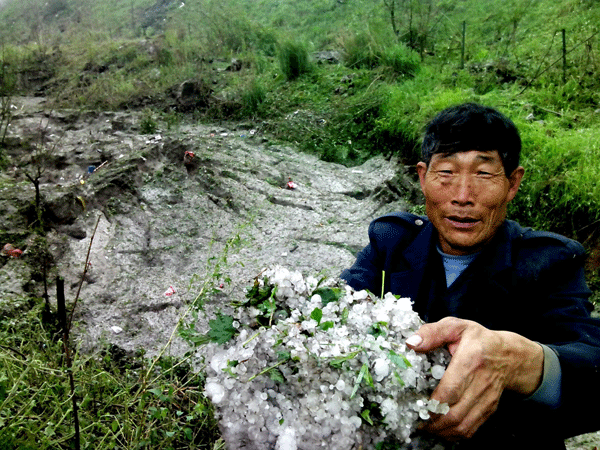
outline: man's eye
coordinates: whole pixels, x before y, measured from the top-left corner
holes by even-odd
[[[478,176],[488,178],[492,176],[493,175],[489,172],[485,171],[478,171]]]
[[[452,175],[452,171],[450,170],[439,170],[438,173],[439,174],[443,176],[450,176]]]

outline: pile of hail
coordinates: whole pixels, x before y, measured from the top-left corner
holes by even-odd
[[[356,292],[340,280],[318,280],[278,266],[262,272],[232,316],[221,315],[211,322],[212,342],[203,349],[207,364],[205,394],[215,405],[223,437],[229,449],[288,450],[325,448],[330,449],[415,448],[416,441],[410,444],[412,434],[419,423],[429,418],[431,413],[445,414],[449,407],[428,397],[441,378],[449,361],[448,352],[441,350],[428,354],[418,354],[406,347],[405,342],[422,324],[409,299],[387,294],[380,299],[365,291]]]

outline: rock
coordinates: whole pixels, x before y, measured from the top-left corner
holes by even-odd
[[[209,103],[209,98],[213,91],[208,84],[201,80],[187,80],[180,84],[176,92],[175,98],[176,102],[177,110],[181,112],[191,112],[195,110],[207,107]]]
[[[340,52],[336,51],[323,51],[319,52],[316,52],[314,55],[315,60],[319,63],[339,64],[341,60],[341,56]]]
[[[242,67],[243,66],[241,61],[235,58],[234,57],[231,61],[230,65],[224,70],[226,71],[233,72],[237,72],[241,71]]]

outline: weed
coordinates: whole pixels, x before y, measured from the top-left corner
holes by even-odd
[[[290,81],[296,79],[302,75],[311,72],[312,68],[307,47],[304,43],[288,40],[281,44],[278,55],[279,66],[286,79]]]
[[[155,134],[158,129],[158,124],[154,117],[153,113],[149,110],[145,110],[140,122],[140,132],[143,134]]]
[[[252,79],[246,89],[242,94],[242,103],[243,107],[242,111],[242,115],[247,116],[252,116],[259,112],[259,110],[264,101],[266,97],[266,92],[262,84],[256,79]]]

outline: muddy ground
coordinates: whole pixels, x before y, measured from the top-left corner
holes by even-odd
[[[180,338],[170,339],[178,321],[208,279],[208,287],[216,291],[206,308],[210,312],[243,295],[256,276],[267,266],[278,264],[313,275],[336,276],[353,262],[357,251],[367,243],[367,226],[373,218],[391,211],[408,209],[420,201],[418,186],[397,161],[375,158],[354,169],[328,163],[272,140],[262,133],[260,124],[213,125],[186,123],[148,135],[141,132],[141,115],[134,112],[114,112],[50,111],[43,98],[16,98],[14,119],[8,131],[8,154],[12,166],[0,183],[0,215],[4,217],[3,238],[26,251],[21,258],[2,258],[0,270],[0,307],[6,312],[20,295],[43,293],[43,283],[35,275],[35,246],[28,231],[36,219],[30,206],[35,199],[34,182],[26,177],[38,178],[53,268],[50,274],[51,303],[55,298],[54,276],[61,275],[65,280],[67,302],[75,300],[89,249],[89,261],[75,314],[77,343],[84,352],[96,351],[109,342],[128,352],[143,348],[150,356],[162,350],[169,341],[168,353],[181,355],[188,349]],[[569,442],[569,449],[593,449],[600,441],[598,435],[588,435]],[[225,258],[214,278],[214,263]],[[200,319],[199,328],[206,328],[206,319]]]

